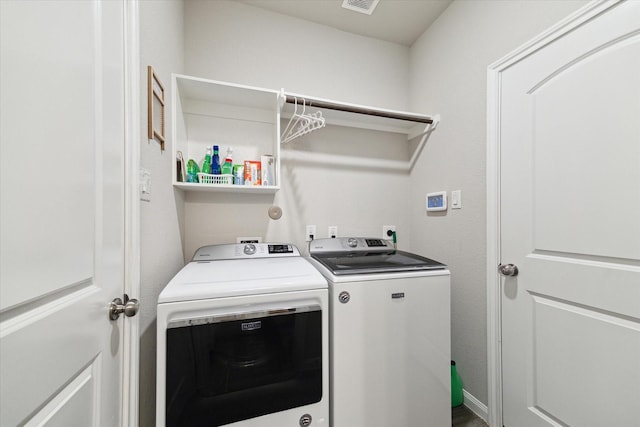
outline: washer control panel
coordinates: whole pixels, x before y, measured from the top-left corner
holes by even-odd
[[[393,243],[387,240],[376,238],[348,237],[342,237],[338,238],[328,238],[316,239],[310,242],[309,247],[309,253],[312,254],[336,252],[369,252],[394,250]]]

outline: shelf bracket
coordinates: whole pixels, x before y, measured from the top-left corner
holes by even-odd
[[[408,136],[408,140],[418,137],[422,138],[415,149],[409,162],[409,170],[412,170],[427,140],[430,135],[437,127],[439,123],[440,119],[440,115],[433,115],[433,122],[424,127],[420,126],[416,126]],[[422,129],[422,131],[417,131],[418,127]]]
[[[440,120],[440,115],[436,115],[432,117],[433,122],[428,124],[419,124],[412,128],[410,132],[408,133],[407,137],[408,141],[417,137],[422,136],[435,130]]]

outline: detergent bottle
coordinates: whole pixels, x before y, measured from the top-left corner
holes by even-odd
[[[214,144],[213,149],[213,156],[211,166],[211,174],[218,175],[222,172],[220,171],[219,150],[219,146]]]
[[[460,376],[456,368],[456,363],[452,359],[451,364],[451,387],[452,403],[452,407],[460,406],[463,402],[463,394],[462,381]]]
[[[221,167],[221,173],[224,175],[232,175],[233,173],[232,151],[232,147],[229,147],[223,164]]]
[[[202,173],[211,174],[211,170],[212,152],[211,147],[207,146],[205,157],[205,158],[202,165]]]

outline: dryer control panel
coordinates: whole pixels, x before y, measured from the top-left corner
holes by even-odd
[[[301,256],[298,250],[293,244],[273,243],[248,243],[244,244],[226,244],[205,246],[198,249],[193,256],[192,261],[201,262],[234,259],[261,258],[280,257]]]
[[[289,254],[294,252],[293,250],[294,246],[290,244],[268,244],[268,250],[270,254]]]

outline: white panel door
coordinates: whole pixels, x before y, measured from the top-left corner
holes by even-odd
[[[503,425],[510,427],[543,426],[640,426],[640,1],[620,2],[527,56],[502,73],[502,94],[500,112],[500,174],[501,262],[516,264],[519,275],[502,277],[502,331]]]
[[[109,321],[107,313],[108,302],[123,293],[124,266],[124,184],[123,1],[23,1],[1,0],[0,4],[1,34],[1,230],[0,343],[0,425],[97,426],[116,426],[121,424],[123,320]]]

